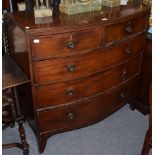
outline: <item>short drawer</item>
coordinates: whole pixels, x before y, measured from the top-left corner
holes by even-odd
[[[141,16],[137,18],[133,19],[120,23],[111,25],[106,27],[105,40],[105,45],[108,44],[112,44],[116,42],[133,34],[137,34],[136,33],[144,31],[146,26],[146,16],[144,15],[142,16]]]
[[[76,56],[69,57],[56,59],[55,59],[33,62],[33,69],[34,77],[33,79],[34,83],[46,83],[58,81],[70,80],[74,80],[83,77],[91,75],[97,72],[100,72],[111,66],[121,62],[133,56],[142,52],[144,45],[144,39],[145,41],[144,35],[140,35],[140,36],[125,42],[124,43],[110,48],[97,50]]]
[[[100,95],[92,98],[84,102],[82,102],[66,106],[64,106],[52,109],[45,111],[38,112],[38,120],[39,129],[41,132],[50,131],[54,131],[72,128],[76,128],[83,124],[88,124],[97,120],[103,119],[114,112],[123,105],[136,94],[138,79],[137,77],[129,82],[120,87],[109,92],[104,95]]]
[[[114,68],[106,72],[101,72],[97,74],[78,80],[66,82],[62,82],[54,84],[42,86],[34,87],[36,105],[34,106],[37,108],[42,108],[60,105],[63,104],[85,98],[89,97],[89,96],[97,94],[105,91],[120,84],[126,80],[135,76],[140,73],[139,72],[141,56],[136,56],[138,57],[133,58]]]
[[[78,31],[67,33],[53,35],[49,36],[34,38],[31,39],[32,51],[32,57],[53,57],[65,55],[69,55],[82,52],[82,50],[87,50],[99,47],[102,41],[102,29],[100,28],[93,28],[95,29],[91,29]]]

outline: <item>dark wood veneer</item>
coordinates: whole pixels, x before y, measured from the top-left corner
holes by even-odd
[[[91,76],[86,77],[82,79],[80,79],[73,81],[69,81],[52,84],[43,86],[38,86],[34,87],[35,96],[36,100],[37,103],[35,107],[38,108],[45,108],[51,106],[55,106],[63,104],[85,98],[98,93],[103,92],[115,86],[116,86],[124,81],[129,79],[139,74],[140,65],[141,58],[142,57],[138,56],[124,62],[118,66],[105,72],[101,72]],[[59,99],[58,96],[62,96]]]
[[[86,50],[98,47],[101,45],[102,39],[102,29],[100,28],[93,28],[95,29],[91,29],[80,31],[75,31],[68,33],[53,35],[42,37],[36,37],[31,40],[32,48],[33,54],[32,52],[32,57],[43,57],[54,56],[69,55],[72,53],[80,53],[82,49],[83,50]],[[35,43],[34,44],[35,40],[39,40],[39,43]],[[71,47],[68,46],[69,42]],[[83,37],[84,36],[86,37]]]
[[[131,35],[138,32],[143,31],[145,28],[146,16],[141,16],[137,18],[132,19],[134,20],[130,20],[120,23],[111,25],[107,27],[106,26],[106,31],[105,42],[108,42],[120,40],[127,36]],[[126,28],[131,27],[131,30],[129,30]]]
[[[127,101],[133,96],[135,95],[136,91],[135,92],[137,85],[138,78],[136,77],[126,84],[124,85],[119,89],[113,90],[109,92],[104,95],[98,95],[95,97],[88,99],[87,101],[69,105],[56,108],[46,111],[42,111],[38,113],[38,117],[39,123],[38,121],[40,127],[39,129],[41,132],[46,131],[59,130],[64,128],[68,128],[71,126],[76,126],[81,123],[91,120],[96,117],[104,117],[104,115],[108,115],[112,113],[116,107],[119,107]]]
[[[68,80],[75,79],[89,75],[103,70],[103,68],[107,68],[120,62],[131,57],[132,56],[139,53],[143,51],[144,45],[144,35],[140,35],[142,36],[139,36],[133,40],[126,42],[121,45],[110,48],[103,50],[101,49],[80,55],[75,56],[56,59],[52,59],[43,61],[39,61],[33,62],[33,67],[32,65],[34,76],[34,83],[45,83],[53,81],[64,80]],[[72,71],[68,71],[69,65],[73,65],[74,66],[74,70]]]
[[[30,64],[24,68],[31,77],[31,86],[33,100],[25,111],[27,118],[35,133],[38,143],[38,147],[41,154],[44,151],[47,139],[52,135],[57,133],[74,129],[89,125],[105,118],[117,110],[130,100],[134,99],[138,91],[139,80],[145,42],[145,36],[149,11],[149,7],[142,5],[140,8],[129,5],[116,8],[103,8],[102,13],[99,11],[74,15],[69,16],[61,13],[56,13],[53,17],[53,23],[46,24],[35,24],[34,16],[32,12],[19,12],[8,14],[8,23],[12,23],[8,28],[10,36],[11,52],[18,64],[24,67],[23,63]],[[18,51],[15,45],[19,40],[14,39],[18,34],[13,33],[16,29],[20,29],[19,34],[26,34],[21,36],[21,46],[26,47],[26,51],[22,48]],[[25,51],[28,57],[23,58]],[[109,18],[104,22],[102,18]],[[20,52],[22,56],[18,58]],[[31,94],[31,90],[26,91]]]

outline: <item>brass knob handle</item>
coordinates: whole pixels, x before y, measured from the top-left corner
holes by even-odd
[[[132,48],[128,48],[124,51],[128,54],[130,54],[132,52],[131,49]]]
[[[126,27],[126,31],[129,33],[131,33],[133,30],[132,26],[130,24]]]
[[[68,88],[66,92],[67,96],[73,96],[74,92],[74,89],[72,88]]]
[[[69,40],[68,42],[67,40],[67,47],[71,49],[75,48],[75,42],[73,40]]]
[[[74,72],[75,70],[75,64],[68,64],[67,69],[68,72]]]
[[[125,92],[122,92],[120,95],[121,98],[124,99],[126,97]]]
[[[73,112],[72,114],[71,112],[67,114],[68,118],[71,120],[75,119],[74,118]]]
[[[124,67],[121,77],[121,79],[124,80],[126,79],[126,69]]]
[[[116,40],[114,40],[105,44],[105,47],[108,47],[117,43],[119,42]]]
[[[122,73],[121,78],[123,81],[126,79],[126,76],[123,74]]]

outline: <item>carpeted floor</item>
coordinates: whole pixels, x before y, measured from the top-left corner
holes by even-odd
[[[42,155],[140,155],[144,139],[145,134],[148,127],[148,116],[143,115],[137,111],[130,111],[128,104],[109,117],[102,121],[94,125],[80,129],[55,135],[49,139],[48,139],[45,151]],[[35,137],[31,129],[26,122],[25,127],[28,142],[30,146],[30,155],[39,155],[37,148],[37,145]],[[3,135],[2,137],[3,143],[11,142],[20,141],[16,128],[10,129],[10,128],[3,131]],[[12,148],[8,149],[3,149],[3,155],[22,155],[22,151],[17,148]],[[150,155],[152,154],[150,150]]]

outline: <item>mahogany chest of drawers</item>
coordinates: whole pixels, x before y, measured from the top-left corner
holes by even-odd
[[[33,13],[19,12],[18,13],[8,14],[8,31],[10,43],[11,53],[16,61],[31,79],[31,89],[26,93],[30,95],[32,89],[32,103],[27,103],[27,112],[29,122],[33,129],[38,140],[39,151],[43,152],[48,138],[54,134],[61,132],[83,127],[94,123],[105,118],[117,110],[130,100],[133,100],[137,92],[144,46],[147,26],[147,21],[149,13],[149,8],[145,6],[135,8],[134,6],[126,6],[118,8],[105,8],[101,11],[68,16],[57,12],[52,18],[53,23],[35,24]],[[32,116],[28,111],[31,110]]]

